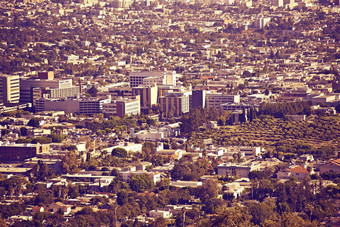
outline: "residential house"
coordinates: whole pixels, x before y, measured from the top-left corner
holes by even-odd
[[[309,173],[305,167],[301,166],[294,166],[294,167],[282,170],[277,173],[277,179],[283,179],[298,178],[296,179],[301,180],[303,179],[309,175]]]

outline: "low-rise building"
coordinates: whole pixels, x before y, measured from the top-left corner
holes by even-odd
[[[42,153],[49,151],[49,145],[47,144],[42,145],[38,144],[14,144],[10,145],[4,145],[0,146],[0,159],[2,162],[15,161],[23,161],[26,159],[35,157],[37,154]]]
[[[305,168],[302,166],[294,166],[294,167],[282,170],[277,173],[277,179],[283,179],[298,178],[296,179],[301,180],[304,179],[307,175],[308,177],[309,173],[306,168]]]
[[[336,160],[332,160],[324,164],[320,165],[320,174],[327,173],[327,172],[331,172],[340,173],[340,159],[334,159]]]
[[[166,219],[171,217],[172,215],[173,214],[169,211],[159,210],[152,210],[150,211],[149,212],[149,216],[154,218],[163,217],[161,218],[166,218]]]
[[[218,164],[217,169],[218,175],[227,176],[233,176],[244,177],[244,178],[248,177],[250,171],[256,171],[260,170],[260,165],[252,163],[243,163],[239,164],[231,163],[223,163],[219,165]]]
[[[197,187],[202,186],[202,182],[200,181],[171,181],[170,184],[171,186],[183,188],[184,187]]]

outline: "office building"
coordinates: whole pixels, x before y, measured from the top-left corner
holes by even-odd
[[[38,154],[48,152],[49,150],[49,145],[45,144],[46,145],[34,144],[17,144],[13,145],[4,145],[0,146],[0,159],[2,162],[19,161],[23,161],[26,159],[34,157]]]
[[[146,86],[140,85],[137,87],[133,87],[132,89],[132,93],[134,96],[139,95],[140,97],[140,106],[143,108],[149,108],[153,105],[157,104],[158,93],[158,89],[157,85],[153,84],[153,85]]]
[[[131,72],[129,73],[130,83],[130,87],[137,87],[140,85],[152,85],[155,83],[158,85],[169,85],[176,86],[176,72],[174,71],[166,71],[162,72]]]
[[[136,115],[140,114],[140,109],[141,111],[139,96],[137,96],[133,99],[124,98],[120,98],[116,100],[112,100],[111,102],[105,103],[103,105],[103,109],[102,111],[105,117],[112,116],[116,116],[123,117],[126,115],[130,116],[132,115]]]
[[[190,108],[194,108],[203,107],[203,109],[206,105],[206,91],[204,90],[194,90],[193,89],[192,94],[190,97]]]
[[[220,109],[220,107],[222,104],[229,103],[240,103],[240,95],[234,95],[219,93],[209,93],[207,94],[206,95],[206,107],[209,108],[215,108]]]
[[[87,115],[91,115],[95,114],[102,113],[103,108],[103,104],[108,103],[112,100],[108,99],[104,99],[92,98],[86,98],[88,99],[83,99],[79,100],[79,114]]]
[[[76,113],[86,115],[91,115],[99,113],[102,113],[103,108],[103,104],[111,102],[110,101],[110,99],[87,98],[77,99],[53,99],[41,98],[35,101],[35,106],[36,112],[47,111],[65,111],[65,113]]]

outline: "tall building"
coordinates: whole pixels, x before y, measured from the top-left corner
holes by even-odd
[[[166,71],[162,72],[131,72],[129,73],[130,83],[130,87],[137,87],[140,85],[152,85],[155,83],[158,85],[169,85],[176,86],[176,72],[174,71]]]
[[[158,87],[155,84],[151,86],[143,86],[133,87],[132,89],[133,96],[140,95],[140,106],[143,108],[149,108],[153,105],[157,104]]]
[[[137,99],[131,99],[127,100],[125,99],[123,100],[117,100],[117,114],[119,117],[123,117],[126,115],[130,116],[132,115],[136,115],[140,114],[140,109],[141,111],[140,105],[140,101]]]
[[[192,93],[191,97],[191,101],[190,104],[191,104],[190,108],[206,107],[206,91],[204,90],[193,90]]]
[[[19,76],[15,75],[0,75],[0,102],[7,103],[19,103],[20,96],[19,85]]]
[[[189,112],[189,93],[169,93],[164,96],[160,97],[159,98],[159,102],[161,111],[167,116],[170,117],[176,117],[180,116],[185,113]]]
[[[274,5],[277,7],[283,7],[284,5],[284,0],[274,0]]]

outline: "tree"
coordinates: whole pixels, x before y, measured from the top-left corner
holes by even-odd
[[[10,133],[11,131],[8,129],[1,129],[1,136],[4,136]]]
[[[338,113],[340,113],[340,104],[336,106],[335,109],[337,112]]]
[[[20,130],[20,135],[23,136],[27,136],[27,134],[28,132],[26,127],[21,127]]]
[[[214,180],[208,180],[204,182],[203,186],[199,187],[197,191],[198,191],[198,196],[202,202],[203,203],[205,203],[216,198],[217,198],[218,192],[218,185],[216,181]]]
[[[252,226],[251,223],[251,216],[245,208],[237,207],[230,207],[232,208],[227,208],[219,215],[213,220],[212,226],[222,227],[225,226]]]
[[[158,217],[152,224],[151,226],[154,227],[163,227],[167,226],[167,224],[166,220],[162,217]]]
[[[264,93],[266,93],[264,94],[268,96],[270,93],[269,89],[266,89]]]
[[[38,194],[36,198],[35,199],[35,204],[37,205],[41,204],[42,205],[47,205],[52,203],[54,199],[52,191],[48,190],[41,190]]]
[[[209,162],[205,160],[199,160],[193,163],[192,161],[186,161],[182,158],[181,160],[176,163],[174,167],[171,171],[171,175],[172,179],[177,180],[186,180],[190,181],[193,180],[197,180],[202,176],[209,171],[212,171],[211,166]]]
[[[112,150],[112,156],[115,156],[121,158],[126,158],[128,154],[126,150],[123,148],[116,148]]]
[[[35,127],[39,127],[40,125],[41,120],[38,118],[33,118],[31,119],[30,119],[27,125],[30,126]]]
[[[119,205],[123,205],[127,203],[128,201],[128,192],[126,190],[122,190],[118,192],[117,195],[117,202]]]
[[[54,172],[47,166],[47,164],[42,161],[39,160],[37,164],[37,165],[34,166],[31,172],[32,175],[33,173],[34,178],[39,181],[43,181],[54,176]]]
[[[89,94],[93,97],[96,97],[98,92],[98,90],[94,85],[86,92]]]
[[[71,151],[67,153],[62,158],[62,168],[64,173],[69,173],[73,174],[77,172],[78,172],[78,160],[76,152],[72,151]]]
[[[6,188],[5,189],[8,195],[12,196],[15,195],[19,195],[23,192],[24,186],[25,185],[28,183],[24,178],[17,176],[15,176],[11,177],[11,178],[0,181],[0,187]]]
[[[129,183],[130,188],[134,191],[139,192],[141,192],[152,188],[153,186],[153,182],[150,176],[146,174],[142,174],[144,175],[137,175],[132,177]]]
[[[64,138],[65,137],[60,135],[53,133],[50,135],[49,136],[52,140],[53,143],[61,143],[63,140]]]
[[[249,179],[254,180],[252,179],[256,179],[259,180],[264,179],[268,177],[266,173],[261,171],[252,171],[250,172],[249,173]]]

